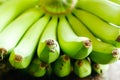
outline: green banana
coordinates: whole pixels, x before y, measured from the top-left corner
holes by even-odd
[[[94,71],[98,74],[102,74],[108,70],[109,68],[109,64],[103,65],[104,64],[93,63],[92,66]]]
[[[82,78],[84,78],[90,75],[91,75],[92,71],[91,63],[86,59],[79,60],[79,59],[75,61],[73,68],[74,73],[79,77]]]
[[[80,37],[75,34],[72,29],[70,25],[65,17],[66,16],[60,16],[58,27],[58,38],[59,44],[61,48],[61,49],[65,54],[70,56],[71,58],[78,59],[82,59],[86,57],[91,53],[92,49],[92,45],[91,40],[86,37]]]
[[[65,55],[60,55],[60,57],[53,63],[52,68],[55,74],[59,77],[64,77],[69,75],[71,71],[71,66],[70,57],[64,54]]]
[[[27,30],[35,21],[39,19],[39,17],[43,15],[43,12],[39,10],[41,9],[36,8],[33,8],[29,9],[21,14],[22,15],[18,15],[20,16],[18,17],[7,26],[0,34],[0,58],[3,59],[4,57],[4,56],[8,55],[11,51],[17,44]],[[31,17],[32,15],[32,19]]]
[[[73,11],[73,13],[72,14],[68,14],[67,16],[68,20],[71,25],[71,26],[75,33],[79,36],[84,36],[89,38],[92,42],[93,47],[93,51],[91,52],[90,57],[93,61],[97,63],[104,64],[112,63],[118,60],[120,56],[120,52],[119,48],[116,48],[116,47],[112,45],[101,41],[96,38],[85,26],[85,24],[84,26],[78,18],[80,18],[77,14],[77,13]]]
[[[58,17],[56,16],[52,16],[51,20],[50,20],[42,34],[42,36],[40,38],[37,50],[37,54],[40,60],[46,63],[52,63],[53,62],[59,57],[60,53],[60,49],[59,44],[58,45],[56,34],[57,36],[56,32],[57,34],[56,30],[57,30]]]
[[[24,11],[29,8],[34,6],[35,5],[36,5],[39,0],[8,0],[10,1],[6,1],[3,5],[0,6],[0,31],[1,31],[11,22]]]
[[[114,45],[114,46],[119,47],[120,47],[120,27],[116,27],[109,24],[104,21],[98,17],[86,11],[78,9],[75,9],[77,10],[73,12],[78,16],[80,17],[78,18],[82,21],[80,22],[83,22],[90,31],[97,37],[104,41]]]
[[[118,25],[120,25],[120,21],[119,23],[120,19],[120,5],[119,5],[108,0],[78,0],[77,5],[76,3],[76,8],[80,8],[84,10],[88,11],[98,16],[104,20],[111,23]]]
[[[42,17],[37,21],[36,20],[36,24],[35,22],[31,27],[25,34],[18,44],[12,51],[10,55],[9,60],[12,66],[18,69],[23,69],[27,67],[30,63],[31,61],[37,46],[38,40],[39,42],[39,37],[40,37],[42,33],[50,18],[50,16],[46,14],[46,15]]]
[[[38,59],[39,58],[34,58],[36,59],[33,59],[30,65],[29,65],[27,70],[30,75],[36,77],[43,77],[46,73],[46,65],[48,64],[46,64]]]

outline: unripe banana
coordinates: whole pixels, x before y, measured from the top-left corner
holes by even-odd
[[[120,25],[120,21],[119,23],[120,19],[120,5],[117,4],[108,0],[78,0],[76,7],[79,8],[83,9],[92,13],[100,17],[105,20],[105,21],[110,22],[117,25]]]
[[[52,68],[55,74],[59,77],[63,77],[68,76],[71,72],[71,66],[70,57],[66,55],[62,55],[53,63]]]
[[[39,58],[34,58],[36,59],[33,59],[31,63],[28,67],[27,69],[29,74],[32,76],[37,77],[43,77],[46,73],[46,68],[47,64],[46,64],[38,59]]]
[[[10,55],[9,60],[12,66],[18,69],[22,69],[27,68],[27,67],[30,63],[32,59],[34,54],[37,47],[38,42],[40,37],[48,22],[50,18],[50,15],[45,14],[47,15],[42,16],[39,20],[35,22],[25,34],[22,38],[18,44],[13,50]]]
[[[11,0],[7,1],[3,4],[0,6],[0,31],[1,31],[6,27],[8,27],[6,26],[10,23],[23,12],[29,8],[35,6],[39,0]]]
[[[118,60],[120,56],[120,52],[119,48],[117,48],[112,45],[101,41],[96,38],[85,26],[85,25],[82,24],[78,18],[80,17],[78,16],[74,13],[75,14],[71,14],[67,15],[68,20],[72,27],[72,28],[77,35],[80,36],[84,36],[89,38],[90,39],[91,39],[93,46],[93,50],[90,55],[90,57],[93,61],[97,63],[104,64],[112,63]]]
[[[104,64],[93,63],[92,66],[93,70],[98,74],[102,74],[108,70],[109,68],[109,64],[102,65]]]
[[[57,16],[52,16],[51,20],[50,20],[42,34],[42,36],[40,38],[37,50],[37,54],[40,60],[46,63],[51,63],[55,61],[59,56],[60,52],[60,48],[58,43],[57,40],[57,36],[56,38],[57,34],[56,35],[57,31],[56,33],[57,28],[58,18]]]
[[[118,27],[116,27],[107,23],[98,17],[86,11],[78,9],[77,8],[74,12],[78,17],[79,15],[79,20],[80,18],[81,22],[83,22],[90,31],[97,37],[104,41],[114,45],[115,46],[120,47],[120,28]]]
[[[76,60],[73,67],[73,70],[76,75],[81,78],[84,78],[90,75],[91,75],[92,70],[91,63],[86,59],[82,59],[84,60]]]
[[[24,12],[7,26],[0,34],[0,58],[3,59],[4,57],[5,56],[9,54],[18,43],[23,36],[25,32],[29,29],[31,25],[39,19],[43,14],[43,13],[40,9],[36,8],[31,8]],[[31,17],[32,15],[32,19]]]
[[[58,27],[58,40],[62,50],[65,54],[70,56],[71,58],[78,59],[82,59],[86,57],[91,53],[92,49],[92,47],[91,40],[86,37],[81,37],[83,36],[79,37],[73,32],[73,31],[70,25],[65,17],[66,16],[60,16]]]

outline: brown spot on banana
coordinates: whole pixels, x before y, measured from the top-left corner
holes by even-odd
[[[91,40],[87,40],[83,42],[84,46],[87,48],[88,48],[92,45],[92,41]]]
[[[20,55],[15,55],[15,60],[14,58],[15,62],[21,62],[22,60],[22,56]]]

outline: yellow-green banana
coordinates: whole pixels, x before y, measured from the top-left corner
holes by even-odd
[[[7,26],[0,34],[0,56],[2,60],[4,56],[4,55],[8,55],[11,51],[17,44],[20,40],[24,34],[30,27],[35,21],[39,19],[39,17],[43,15],[43,13],[40,9],[36,8],[33,8],[29,9],[21,14],[22,15],[18,15],[20,16],[18,17]],[[31,17],[32,15],[32,19]]]
[[[74,73],[79,77],[82,78],[84,78],[90,75],[91,75],[92,71],[91,63],[86,59],[79,60],[79,59],[75,61],[73,68]]]
[[[39,20],[35,22],[25,34],[17,45],[12,51],[10,55],[9,60],[12,66],[18,69],[23,69],[27,67],[30,63],[32,59],[34,54],[37,47],[38,42],[41,35],[48,22],[50,18],[50,16],[46,14],[47,15],[42,16]]]
[[[120,55],[120,51],[119,48],[117,48],[112,45],[101,41],[96,38],[85,26],[85,25],[82,24],[78,18],[80,17],[76,15],[74,11],[74,14],[71,14],[67,15],[68,20],[72,27],[72,28],[77,35],[80,36],[84,36],[89,38],[90,39],[91,39],[93,47],[93,50],[90,55],[90,58],[97,63],[106,64],[114,62],[118,60]]]
[[[112,25],[107,23],[98,17],[86,11],[78,9],[75,9],[77,10],[73,12],[78,16],[80,17],[78,18],[82,21],[80,22],[83,22],[90,31],[97,37],[104,41],[114,45],[115,46],[120,47],[120,27],[116,27]]]
[[[58,59],[53,63],[52,68],[55,74],[59,77],[63,77],[68,76],[71,72],[71,62],[70,57],[64,54],[65,55],[60,55]]]
[[[77,59],[82,59],[86,57],[91,53],[92,49],[92,47],[91,40],[86,37],[80,37],[75,34],[72,29],[70,25],[65,17],[66,16],[60,16],[59,20],[58,29],[58,40],[60,45],[63,52],[68,55],[72,58]]]
[[[120,25],[120,21],[119,23],[120,19],[120,5],[117,4],[108,0],[78,0],[76,7],[79,8],[83,9],[92,13],[100,17],[106,21],[109,22],[113,23],[117,25]]]
[[[57,37],[55,36],[57,36],[56,32],[57,34],[56,29],[57,31],[58,17],[56,16],[52,16],[51,20],[50,20],[42,34],[42,36],[40,38],[37,50],[37,54],[40,60],[46,63],[51,63],[55,61],[59,56],[60,52],[60,48],[58,42],[57,41]]]

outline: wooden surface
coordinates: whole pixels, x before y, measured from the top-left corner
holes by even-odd
[[[75,75],[71,73],[70,76],[65,77],[63,78],[59,78],[54,75],[50,77],[35,78],[24,74],[22,74],[16,71],[9,71],[7,74],[1,75],[0,80],[120,80],[120,61],[117,62],[112,64],[111,63],[109,69],[107,70],[109,71],[107,71],[102,75],[91,76],[83,79],[81,79]]]

